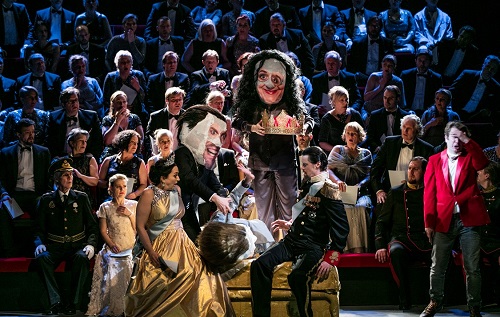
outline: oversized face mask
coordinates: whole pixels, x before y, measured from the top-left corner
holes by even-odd
[[[180,136],[181,143],[185,145],[192,153],[197,163],[205,166],[210,169],[214,167],[214,163],[226,134],[226,129],[227,127],[226,122],[218,118],[212,114],[208,113],[206,117],[190,130],[187,123],[183,124]]]
[[[279,61],[275,59],[269,59],[264,61],[261,68],[259,70],[260,63],[257,67],[258,71],[256,74],[257,78],[256,87],[261,100],[266,104],[270,105],[279,103],[283,96],[285,87],[286,79],[286,71],[284,65]]]

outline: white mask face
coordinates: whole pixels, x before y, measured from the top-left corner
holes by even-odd
[[[220,148],[225,138],[227,125],[226,122],[218,118],[212,114],[208,113],[206,117],[191,129],[188,128],[188,124],[184,123],[179,137],[182,144],[186,146],[192,153],[197,163],[207,166],[213,166],[211,165],[217,157]]]
[[[264,103],[269,105],[276,104],[280,102],[283,96],[285,87],[286,79],[286,71],[284,65],[279,61],[275,59],[269,59],[265,60],[262,66],[256,74],[257,78],[256,87],[258,93],[261,99]],[[257,69],[261,65],[257,64]]]

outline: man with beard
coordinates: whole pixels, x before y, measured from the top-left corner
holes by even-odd
[[[404,311],[411,308],[410,294],[411,288],[409,284],[409,273],[407,268],[410,261],[423,260],[430,263],[430,256],[431,246],[425,235],[423,216],[423,178],[427,164],[427,160],[420,156],[413,157],[408,166],[406,183],[391,189],[388,194],[387,199],[377,220],[375,232],[375,246],[377,250],[375,256],[379,262],[384,263],[390,259],[390,263],[395,273],[395,278],[399,288],[399,308]]]
[[[2,200],[8,200],[15,199],[23,211],[32,215],[36,205],[37,199],[49,189],[48,182],[48,175],[47,171],[50,164],[50,154],[48,149],[40,145],[34,144],[35,138],[35,122],[27,118],[21,118],[17,123],[15,129],[18,139],[13,145],[3,148],[0,153],[0,161],[3,165],[0,171],[0,191]],[[13,233],[13,220],[4,208],[0,208],[0,257],[8,257],[18,255],[16,248],[22,243],[15,243]]]
[[[296,118],[303,115],[305,119],[302,133],[311,132],[314,125],[313,119],[306,113],[302,99],[295,83],[296,68],[292,60],[285,54],[276,50],[267,50],[256,54],[250,60],[246,66],[239,86],[238,97],[234,106],[237,112],[233,118],[232,126],[241,131],[250,133],[249,140],[249,156],[248,165],[255,176],[255,197],[259,217],[271,230],[271,223],[277,219],[283,219],[287,221],[291,219],[291,209],[296,201],[297,185],[297,174],[296,170],[294,136],[281,134],[266,134],[262,121],[264,111],[269,112],[269,116],[276,117],[283,111]],[[276,240],[280,233],[276,232],[275,236]]]
[[[217,209],[225,214],[230,211],[229,203],[231,198],[225,198],[227,192],[217,178],[213,170],[220,148],[224,140],[227,127],[225,117],[218,111],[207,106],[194,106],[185,111],[178,120],[177,125],[179,132],[180,147],[175,150],[175,162],[179,169],[179,185],[181,189],[182,197],[186,210],[185,214],[182,219],[184,229],[191,240],[195,241],[201,230],[196,214],[200,196],[204,201],[216,203]]]

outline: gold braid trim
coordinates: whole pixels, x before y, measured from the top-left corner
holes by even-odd
[[[341,200],[341,193],[337,184],[335,184],[329,180],[325,180],[323,187],[321,188],[320,193],[327,198],[335,200]]]

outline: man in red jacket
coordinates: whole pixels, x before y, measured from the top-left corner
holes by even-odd
[[[424,220],[426,234],[433,246],[432,253],[432,264],[430,274],[430,302],[419,317],[432,317],[441,307],[444,294],[444,285],[446,269],[455,240],[458,238],[463,255],[466,278],[467,300],[471,317],[480,316],[481,294],[481,277],[479,264],[480,254],[480,227],[490,222],[487,211],[476,182],[477,172],[487,166],[489,162],[479,145],[474,141],[470,139],[470,132],[464,124],[456,121],[450,121],[445,128],[445,138],[447,149],[430,157],[424,180]]]

